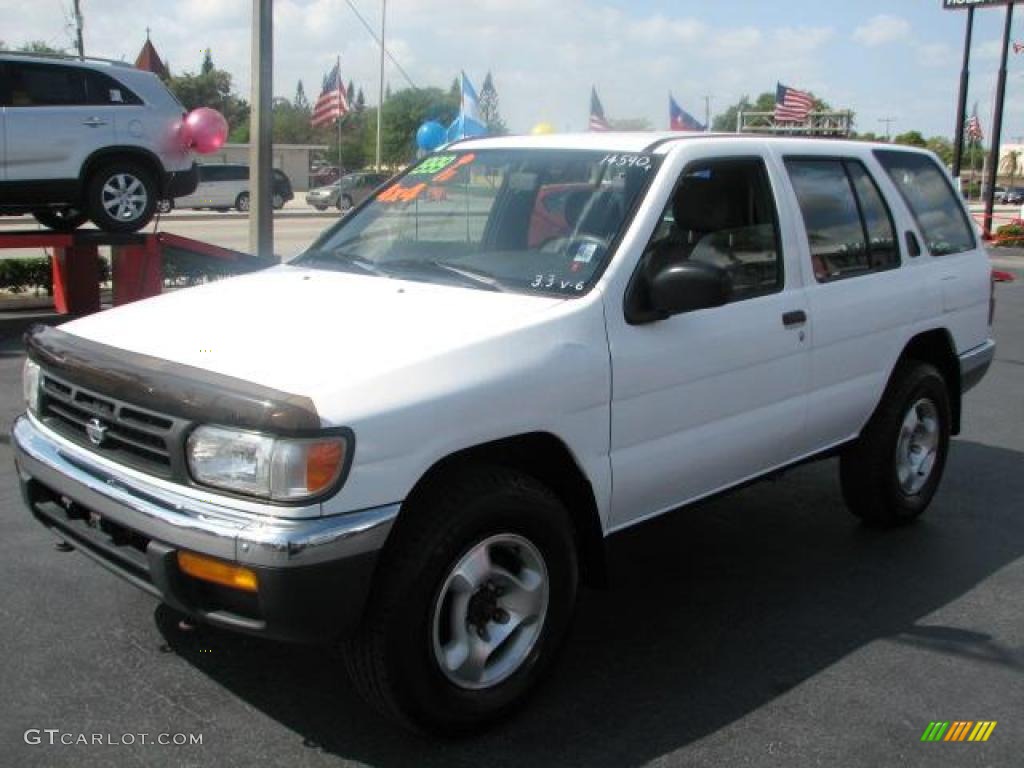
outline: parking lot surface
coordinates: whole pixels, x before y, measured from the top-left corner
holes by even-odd
[[[612,543],[616,580],[611,591],[584,593],[573,632],[552,678],[520,714],[487,733],[457,741],[435,741],[406,734],[367,710],[350,690],[337,652],[275,644],[208,629],[180,630],[177,616],[77,553],[58,553],[52,535],[31,519],[20,502],[6,431],[0,439],[0,648],[0,746],[3,765],[565,766],[1019,766],[1024,748],[1024,359],[1024,282],[998,286],[997,359],[986,380],[965,399],[964,432],[954,443],[945,478],[933,506],[917,525],[881,533],[862,528],[841,504],[835,461],[812,465],[619,535]],[[0,344],[0,415],[8,425],[20,409],[21,347],[16,337]],[[934,720],[998,721],[987,743],[921,743],[926,727]],[[140,744],[142,734],[201,734],[202,745]],[[134,733],[133,744],[60,745],[62,733],[119,742]],[[30,730],[59,729],[56,745],[25,743]]]

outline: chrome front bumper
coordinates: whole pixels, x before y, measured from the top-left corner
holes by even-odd
[[[225,626],[271,636],[308,638],[333,633],[333,626],[351,625],[361,610],[375,562],[400,508],[398,504],[330,517],[298,519],[282,519],[231,512],[212,500],[207,504],[112,469],[112,465],[66,440],[27,414],[17,419],[12,430],[12,444],[23,495],[34,515],[83,552],[141,588],[180,609]],[[176,551],[184,549],[251,567],[260,575],[259,605],[244,616],[194,599],[196,591],[177,570]],[[309,590],[316,590],[323,607],[314,602],[310,604]],[[329,584],[346,592],[344,596],[330,594]],[[337,615],[338,606],[343,604],[343,615]],[[296,616],[295,605],[304,608]]]

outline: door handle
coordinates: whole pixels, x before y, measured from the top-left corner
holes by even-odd
[[[787,312],[782,315],[783,325],[788,328],[805,324],[807,321],[807,314],[802,310],[796,310],[794,311]]]
[[[83,121],[83,125],[91,127],[96,127],[106,125],[107,121],[102,119],[98,117],[91,117]]]

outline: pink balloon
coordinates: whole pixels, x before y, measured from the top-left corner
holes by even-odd
[[[199,154],[208,154],[216,151],[222,147],[228,135],[228,124],[223,115],[216,110],[204,107],[200,107],[189,112],[184,121],[182,128],[182,137],[186,145]]]

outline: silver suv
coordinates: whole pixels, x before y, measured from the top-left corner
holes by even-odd
[[[68,232],[90,219],[101,229],[114,232],[133,232],[145,226],[153,216],[158,200],[191,193],[198,181],[193,156],[180,137],[184,109],[156,75],[118,62],[2,52],[0,56],[0,214],[32,213],[42,225]]]

